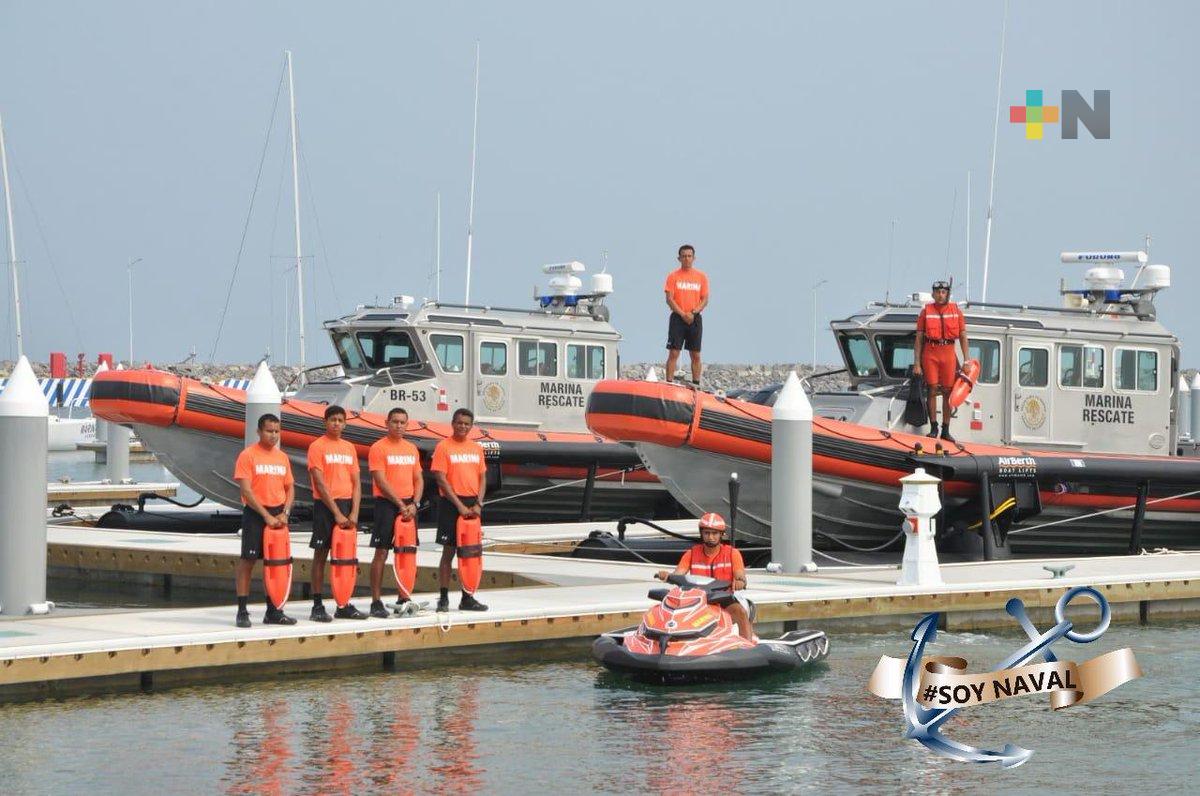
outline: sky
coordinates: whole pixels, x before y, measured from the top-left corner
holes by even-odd
[[[51,351],[128,354],[128,264],[133,258],[134,348],[138,362],[176,363],[194,349],[202,360],[251,362],[270,349],[275,361],[295,360],[294,263],[286,87],[272,116],[286,48],[294,52],[309,365],[334,360],[320,321],[395,295],[433,296],[434,195],[442,195],[442,299],[461,302],[464,292],[475,41],[481,48],[477,182],[471,298],[495,305],[526,306],[545,263],[575,259],[614,275],[612,312],[625,362],[662,358],[668,317],[661,288],[681,243],[692,243],[713,290],[705,321],[704,356],[713,362],[807,362],[816,319],[819,360],[837,358],[827,324],[873,300],[919,290],[949,271],[962,299],[970,261],[970,296],[979,299],[1003,2],[717,3],[404,2],[0,2],[0,111],[8,144],[27,354],[44,362]],[[1081,284],[1082,272],[1057,262],[1060,250],[1137,249],[1152,235],[1152,261],[1173,265],[1174,286],[1159,299],[1160,318],[1185,340],[1184,366],[1200,365],[1185,343],[1200,334],[1200,314],[1186,310],[1200,285],[1194,269],[1200,174],[1194,141],[1200,128],[1200,52],[1193,46],[1200,5],[1186,2],[1011,2],[998,139],[988,299],[1055,304],[1060,277]],[[1063,140],[1056,124],[1037,142],[1008,120],[1008,109],[1038,87],[1056,105],[1063,90],[1111,90],[1111,140]],[[11,296],[6,280],[0,357],[14,350]],[[233,285],[219,345],[216,331]]]

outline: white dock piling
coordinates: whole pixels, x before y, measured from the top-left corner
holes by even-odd
[[[247,446],[254,444],[258,441],[257,424],[260,417],[268,413],[280,417],[282,397],[274,378],[264,359],[259,365],[253,378],[246,391],[245,420],[244,439]]]
[[[129,451],[132,435],[131,430],[115,422],[109,422],[106,438],[106,450],[107,478],[110,483],[118,484],[131,482],[129,459]],[[115,370],[124,370],[124,366],[118,362]]]
[[[107,441],[107,431],[108,425],[106,421],[98,417],[94,417],[95,425],[95,436],[96,442]],[[95,375],[105,372],[110,369],[105,361],[101,361],[95,371]]]
[[[1193,377],[1190,387],[1190,423],[1191,433],[1193,440],[1200,439],[1200,373],[1196,373]]]
[[[48,404],[26,357],[21,356],[0,399],[0,478],[0,504],[3,508],[3,521],[0,525],[0,613],[11,615],[46,612],[49,606],[46,600],[47,541],[45,519],[48,439]]]
[[[788,376],[773,408],[772,432],[771,489],[772,557],[788,573],[809,572],[817,570],[812,558],[812,407],[796,374],[793,370]]]
[[[1191,404],[1190,389],[1184,376],[1180,375],[1178,381],[1176,403],[1176,423],[1179,436],[1191,435]]]
[[[911,586],[943,586],[935,543],[935,531],[932,518],[940,511],[941,506],[938,494],[940,479],[929,474],[922,468],[917,468],[913,474],[900,479],[902,493],[899,506],[905,517],[902,527],[905,533],[905,545],[898,585]]]

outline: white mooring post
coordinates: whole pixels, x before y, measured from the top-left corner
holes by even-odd
[[[772,433],[771,486],[772,560],[780,564],[784,572],[793,573],[817,571],[812,556],[812,407],[796,374],[793,370],[788,376],[773,408]]]
[[[280,416],[282,397],[274,378],[265,360],[262,360],[246,392],[244,441],[247,446],[254,444],[258,441],[257,424],[260,417],[265,414],[274,414],[276,418]]]
[[[129,461],[130,455],[129,451],[132,434],[131,430],[115,422],[109,422],[106,440],[106,465],[107,478],[109,482],[115,484],[131,482]],[[119,371],[124,369],[123,364],[118,363],[115,369]]]
[[[1191,433],[1193,440],[1200,439],[1200,373],[1196,373],[1193,377],[1190,387],[1190,413]]]
[[[0,528],[0,614],[13,615],[47,612],[51,606],[46,600],[47,539],[46,532],[46,500],[48,429],[48,404],[26,357],[21,356],[0,399],[0,496],[3,518]]]
[[[900,577],[896,584],[910,586],[938,586],[943,584],[936,551],[933,518],[940,510],[941,505],[938,493],[939,478],[928,474],[923,468],[917,468],[913,474],[900,479],[902,491],[899,507],[906,516],[901,528],[905,531],[905,544]]]

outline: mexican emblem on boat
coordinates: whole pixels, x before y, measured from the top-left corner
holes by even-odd
[[[1044,402],[1039,398],[1031,396],[1027,398],[1022,405],[1021,410],[1021,417],[1024,424],[1028,429],[1035,430],[1041,428],[1045,423],[1047,415],[1046,408]]]
[[[505,400],[505,393],[503,388],[500,384],[492,382],[484,387],[482,393],[483,405],[491,412],[496,413],[500,412],[503,408]]]

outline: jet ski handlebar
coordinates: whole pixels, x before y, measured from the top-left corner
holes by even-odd
[[[679,575],[671,573],[666,579],[667,583],[685,589],[699,589],[705,592],[707,602],[714,605],[723,606],[734,600],[732,585],[730,581],[713,579],[704,577],[693,577],[685,574]],[[651,589],[648,594],[648,598],[655,601],[662,601],[670,591],[662,587]]]

